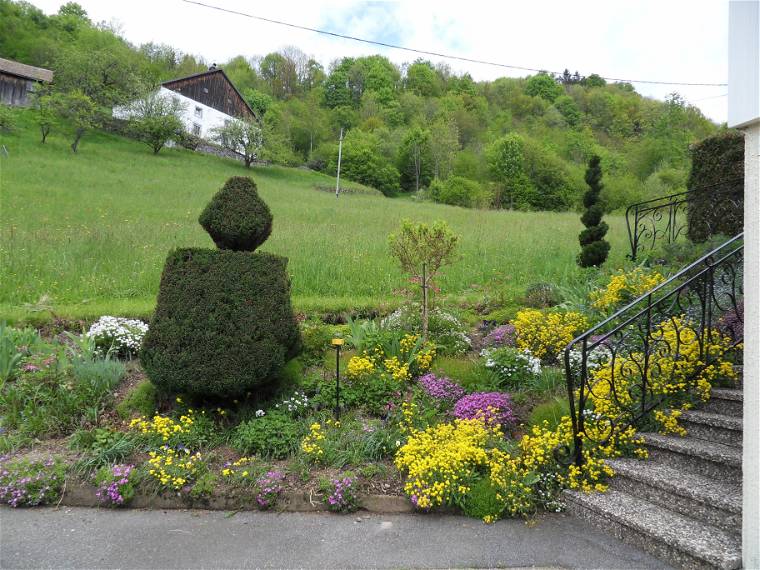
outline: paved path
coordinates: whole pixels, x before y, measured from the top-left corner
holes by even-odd
[[[272,513],[244,512],[235,514],[207,511],[155,511],[72,508],[16,509],[0,507],[0,568],[276,568],[280,567],[337,568],[554,567],[591,568],[665,568],[658,560],[592,529],[585,523],[565,515],[545,515],[530,525],[521,520],[508,520],[489,525],[464,517],[428,515],[334,515],[314,513]]]

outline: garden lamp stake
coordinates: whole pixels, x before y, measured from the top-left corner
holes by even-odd
[[[332,344],[336,350],[336,396],[335,417],[338,422],[340,419],[340,358],[341,348],[344,343],[344,339],[338,338],[332,339]]]

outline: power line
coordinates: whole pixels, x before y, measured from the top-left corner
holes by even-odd
[[[214,10],[279,25],[352,41],[436,57],[466,62],[524,71],[537,72],[545,71],[560,76],[563,72],[554,71],[500,63],[424,50],[361,38],[273,19],[209,4],[195,0],[181,0],[186,3],[192,4]],[[701,83],[666,81],[628,79],[608,77],[601,78],[609,81],[644,84],[686,86],[719,87],[727,86],[727,83]]]

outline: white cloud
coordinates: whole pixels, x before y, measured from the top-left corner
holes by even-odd
[[[620,78],[709,83],[725,83],[727,78],[727,3],[721,0],[640,0],[633,2],[590,0],[571,2],[557,0],[482,2],[439,2],[411,1],[394,3],[330,1],[326,2],[296,2],[285,0],[263,4],[236,0],[205,0],[209,3],[261,16],[410,47],[521,66],[553,70],[563,69]],[[326,65],[342,56],[382,53],[398,64],[415,59],[415,54],[320,35],[220,12],[175,0],[135,0],[128,2],[79,0],[94,20],[119,21],[126,37],[135,44],[151,41],[170,44],[186,52],[202,55],[209,62],[221,62],[235,55],[262,55],[288,45],[297,46]],[[676,90],[715,121],[726,120],[726,97],[726,87],[691,87],[636,84],[638,92],[659,99]],[[453,71],[469,71],[476,80],[523,75],[527,72],[448,60]],[[59,0],[33,0],[45,12],[55,12],[63,2]]]

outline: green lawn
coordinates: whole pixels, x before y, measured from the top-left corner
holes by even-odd
[[[74,318],[105,314],[146,315],[153,307],[164,259],[170,248],[190,246],[213,247],[213,243],[196,221],[201,209],[229,176],[247,174],[241,163],[168,148],[155,157],[145,145],[109,134],[86,134],[78,155],[71,154],[66,140],[55,132],[44,146],[39,143],[36,130],[23,115],[18,133],[2,137],[9,156],[0,155],[0,254],[3,276],[0,285],[0,318],[19,319],[29,315],[29,306],[46,294],[58,315]],[[399,299],[396,292],[406,281],[387,254],[386,237],[404,217],[421,221],[445,220],[462,236],[460,261],[446,269],[438,284],[446,295],[474,297],[473,288],[498,278],[509,296],[521,294],[525,286],[538,281],[559,282],[576,275],[577,234],[582,227],[576,213],[533,213],[473,210],[369,195],[345,195],[339,199],[314,187],[333,184],[331,178],[305,170],[263,166],[249,171],[274,214],[274,231],[262,249],[288,256],[296,308],[305,311],[372,307]],[[613,262],[622,262],[627,242],[622,217],[609,217]]]

